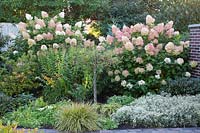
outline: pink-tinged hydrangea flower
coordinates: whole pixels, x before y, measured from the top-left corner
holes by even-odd
[[[123,76],[126,77],[130,74],[129,73],[128,70],[123,70],[122,73]]]
[[[187,77],[191,77],[191,74],[188,72],[186,72],[185,75]]]
[[[123,48],[115,48],[113,52],[114,52],[114,54],[118,55],[123,53]]]
[[[141,32],[141,29],[145,26],[143,24],[139,23],[137,24],[135,24],[132,29],[136,30],[134,31],[137,32]]]
[[[197,61],[190,61],[190,63],[189,63],[192,68],[193,68],[197,67],[198,63]]]
[[[49,16],[47,12],[43,11],[41,13],[42,18],[47,18]]]
[[[45,39],[48,40],[53,40],[53,33],[52,35],[49,31],[46,35]]]
[[[134,48],[133,44],[130,42],[128,42],[124,44],[125,49],[129,51],[132,51]]]
[[[157,31],[159,33],[163,33],[164,31],[164,23],[160,23],[156,25],[153,29]]]
[[[28,43],[29,47],[30,47],[35,44],[36,44],[35,40],[32,39],[28,39]]]
[[[137,74],[141,73],[141,74],[145,72],[145,69],[143,68],[138,67],[134,69],[135,74]]]
[[[109,44],[112,44],[114,40],[114,37],[109,35],[107,35],[106,40]]]
[[[56,24],[56,31],[63,31],[63,27],[61,23],[57,23],[59,24]]]
[[[66,29],[65,33],[70,36],[74,35],[74,34],[70,29]]]
[[[150,43],[146,45],[145,48],[146,53],[150,55],[156,55],[157,54],[156,49],[152,43]]]
[[[36,19],[36,24],[39,24],[41,27],[42,28],[46,26],[45,22],[43,21],[45,20],[40,19]]]
[[[30,37],[30,36],[27,32],[23,31],[22,32],[22,37],[25,39],[29,39]]]
[[[142,64],[143,63],[143,59],[141,57],[137,57],[135,60],[137,63]]]
[[[164,27],[166,31],[172,28],[173,26],[173,21],[169,21],[165,26],[166,27]]]
[[[41,48],[42,51],[46,51],[47,50],[47,46],[46,45],[42,45]]]
[[[130,39],[131,38],[131,34],[127,32],[125,32],[122,34]]]
[[[96,47],[97,51],[104,51],[105,49],[103,46],[99,45]]]
[[[113,71],[108,71],[108,76],[113,76]]]
[[[163,44],[158,44],[156,47],[156,50],[157,48],[159,52],[160,51],[163,49]]]
[[[146,24],[149,25],[154,24],[155,20],[151,15],[147,15],[146,18]]]
[[[171,63],[171,59],[169,58],[165,58],[164,61],[166,64],[170,64]]]
[[[174,43],[170,42],[168,42],[165,47],[166,52],[171,53],[174,51],[175,47]]]
[[[175,46],[174,49],[173,53],[174,55],[178,55],[182,53],[183,51],[183,46]]]
[[[116,32],[115,37],[116,37],[118,41],[122,41],[122,36],[124,36],[123,32],[121,32],[120,30]]]
[[[173,36],[174,32],[174,28],[169,29],[166,33],[166,35],[170,38]]]
[[[147,63],[149,64],[146,64],[146,70],[148,71],[152,71],[153,69],[153,67],[151,63]]]
[[[147,27],[143,27],[141,30],[141,35],[145,36],[149,34],[149,29]]]
[[[20,32],[25,31],[26,31],[26,25],[27,27],[26,23],[21,22],[18,24],[18,28]]]
[[[58,49],[60,46],[56,43],[53,44],[53,49]]]
[[[39,34],[33,38],[37,41],[40,41],[44,39],[42,35],[40,34]]]
[[[159,35],[157,31],[153,29],[151,29],[149,33],[148,39],[151,40],[152,40],[159,37]]]
[[[189,41],[183,42],[185,41],[181,41],[180,43],[184,48],[188,48],[190,43]]]
[[[154,44],[158,44],[158,39],[154,39],[153,42]]]
[[[125,43],[129,42],[130,41],[128,37],[126,36],[122,36],[122,42]]]
[[[124,25],[122,29],[122,33],[123,32],[131,33],[131,29],[127,26]]]
[[[144,44],[143,38],[141,37],[137,37],[135,41],[135,45],[138,46],[143,46]]]
[[[184,62],[185,61],[181,58],[178,58],[175,62],[180,65],[182,65]]]
[[[71,38],[73,39],[70,39],[70,45],[72,46],[76,46],[77,44],[77,40],[75,38]]]
[[[119,28],[116,27],[118,26],[112,25],[112,33],[115,34],[116,34],[117,31],[119,31]]]
[[[94,41],[89,40],[85,40],[84,43],[84,47],[93,47],[94,45]]]
[[[54,20],[52,19],[51,19],[48,24],[48,27],[51,28],[55,28],[56,26],[56,24]]]
[[[120,76],[118,75],[116,76],[115,77],[115,81],[118,81],[116,82],[120,81]]]

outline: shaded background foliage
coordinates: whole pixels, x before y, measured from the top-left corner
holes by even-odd
[[[22,21],[24,21],[24,17],[25,13],[29,13],[36,16],[41,13],[39,12],[42,10],[49,12],[49,14],[54,14],[64,10],[66,14],[65,19],[66,21],[71,22],[79,21],[80,20],[90,18],[93,20],[98,20],[104,25],[104,29],[101,30],[105,33],[106,29],[109,25],[113,23],[121,25],[125,24],[128,25],[134,24],[139,22],[143,22],[146,15],[150,14],[157,18],[161,22],[171,20],[175,21],[175,28],[182,31],[187,31],[187,24],[198,23],[200,22],[200,8],[198,8],[200,5],[200,0],[156,0],[95,0],[36,0],[29,1],[25,0],[0,0],[0,22],[12,22],[16,23]]]

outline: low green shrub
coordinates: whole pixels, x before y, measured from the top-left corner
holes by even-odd
[[[56,128],[59,130],[63,131],[76,132],[80,132],[97,130],[99,129],[98,122],[98,115],[92,107],[88,104],[83,104],[73,103],[70,105],[61,107],[58,111],[55,118],[56,120]]]
[[[196,78],[179,78],[175,80],[169,80],[166,85],[161,88],[161,91],[169,93],[173,95],[193,95],[200,94],[200,79]]]
[[[15,121],[16,122],[18,126],[26,128],[31,128],[52,127],[55,125],[55,121],[54,116],[57,109],[59,107],[62,105],[67,103],[68,102],[64,102],[48,105],[44,102],[42,98],[40,98],[35,101],[31,102],[28,106],[23,106],[18,108],[16,111],[5,114],[5,115],[3,118],[3,123],[9,123],[13,121]]]
[[[140,127],[138,128],[144,127],[148,128],[159,127],[187,127],[200,126],[200,95],[192,96],[175,96],[171,97],[167,95],[168,96],[156,95],[147,95],[149,96],[144,96],[136,100],[129,106],[124,106],[118,110],[114,115],[113,113],[112,119],[121,125],[128,125],[134,127],[132,128]]]
[[[134,98],[131,96],[125,96],[127,95],[121,96],[115,96],[117,95],[110,97],[107,101],[108,104],[113,103],[117,103],[121,105],[126,105],[132,102],[133,102]]]
[[[5,113],[10,112],[16,109],[20,106],[23,106],[28,104],[35,99],[32,95],[21,94],[14,97],[12,97],[8,96],[3,93],[0,93],[0,116],[3,116]]]
[[[100,117],[98,121],[99,121],[101,129],[107,130],[112,129],[118,128],[118,123],[117,123],[110,118],[106,117]]]

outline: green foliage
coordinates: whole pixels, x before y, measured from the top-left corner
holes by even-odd
[[[98,115],[89,104],[82,104],[72,103],[71,105],[65,106],[60,108],[57,113],[56,118],[56,125],[57,129],[62,131],[77,132],[92,131],[97,130],[99,129],[98,124]]]
[[[24,106],[28,104],[35,99],[32,95],[29,95],[21,94],[15,97],[11,97],[6,95],[2,93],[0,93],[0,116],[3,116],[5,113],[14,111],[15,110],[20,106]]]
[[[168,80],[166,85],[161,87],[161,91],[168,93],[170,93],[172,95],[193,95],[200,94],[200,79],[196,78],[178,78],[174,80]]]
[[[175,23],[176,30],[177,29],[181,31],[187,31],[188,29],[188,25],[191,24],[199,23],[200,21],[200,13],[199,15],[200,10],[199,8],[200,4],[199,0],[173,0],[167,1],[169,0],[163,0],[161,3],[160,10],[158,14],[157,13],[158,18],[160,21],[167,20],[173,20]]]
[[[171,96],[153,95],[148,95],[140,98],[136,100],[129,106],[123,106],[122,108],[118,109],[116,113],[112,116],[112,119],[121,125],[128,125],[133,127],[134,128],[140,128],[144,127],[149,128],[153,128],[157,127],[161,128],[168,127],[192,127],[192,126],[196,127],[200,125],[200,95],[192,96],[177,96],[169,97]]]
[[[131,96],[122,95],[124,96],[119,96],[113,95],[115,96],[110,97],[107,101],[108,104],[115,103],[122,105],[126,105],[132,102],[133,102],[134,98]]]
[[[4,71],[2,71],[0,79],[0,91],[1,91],[10,96],[19,94],[25,92],[36,92],[37,88],[39,88],[40,84],[37,82],[35,78],[37,77],[38,73],[38,65],[36,61],[36,56],[34,55],[30,52],[28,55],[24,54],[20,59],[19,57],[17,61],[11,60],[7,60],[6,65],[9,66],[10,70],[10,71],[4,69]]]
[[[100,117],[98,121],[99,121],[101,129],[108,130],[118,128],[118,123],[117,123],[110,118],[102,117]]]
[[[18,126],[26,128],[33,128],[48,127],[52,127],[56,124],[55,123],[54,115],[57,109],[58,108],[65,103],[66,104],[67,102],[60,103],[48,105],[44,102],[42,98],[40,98],[33,102],[32,102],[27,106],[23,106],[19,107],[16,111],[8,113],[3,117],[3,121],[4,123],[8,123],[14,121],[18,124]]]

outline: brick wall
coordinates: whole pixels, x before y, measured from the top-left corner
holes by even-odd
[[[198,62],[198,64],[199,64],[197,68],[192,71],[192,76],[195,77],[199,77],[200,79],[200,24],[192,24],[194,25],[189,25],[190,35],[190,60],[194,60]]]

